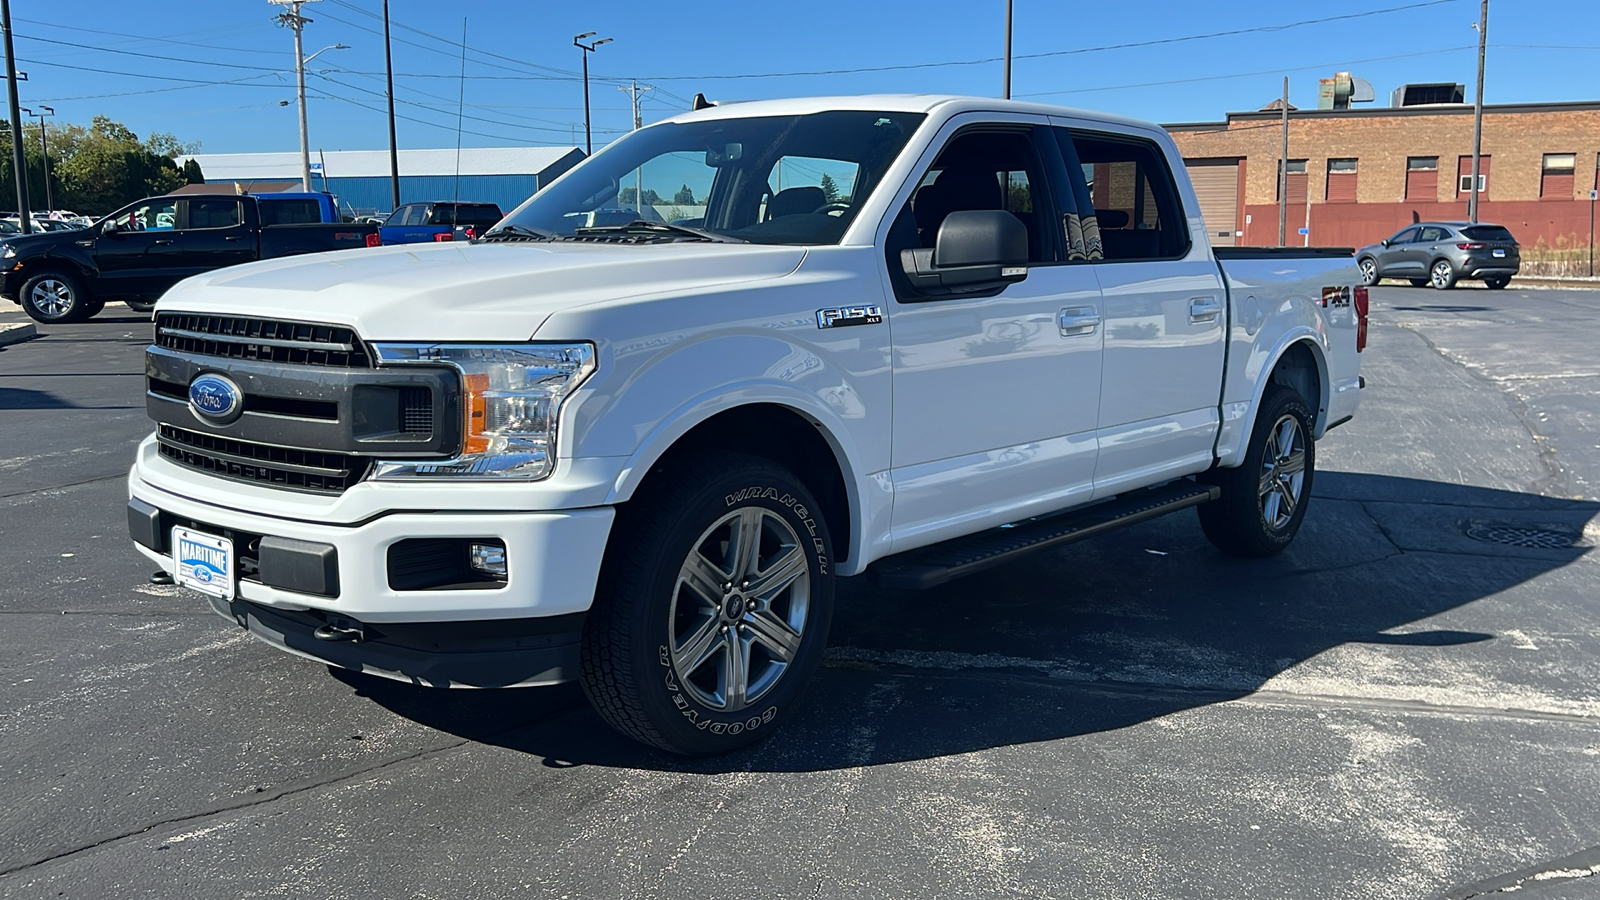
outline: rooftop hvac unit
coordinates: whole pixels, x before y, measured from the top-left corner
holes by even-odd
[[[1424,83],[1403,85],[1395,90],[1392,96],[1392,106],[1397,108],[1414,106],[1460,104],[1464,103],[1465,85],[1456,83]]]
[[[1349,109],[1352,103],[1373,102],[1376,95],[1371,84],[1367,80],[1355,77],[1347,72],[1340,72],[1330,79],[1321,79],[1319,83],[1318,109]]]

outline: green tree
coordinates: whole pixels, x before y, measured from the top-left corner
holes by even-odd
[[[635,205],[635,199],[638,191],[633,187],[624,187],[619,191],[618,202],[625,207],[631,207]],[[644,202],[648,205],[656,205],[662,203],[662,199],[654,189],[645,189],[644,194]]]
[[[673,202],[679,205],[695,205],[696,203],[692,189],[685,183],[675,195]]]
[[[196,160],[192,158],[186,161],[182,168],[182,174],[184,179],[187,184],[205,184],[205,179],[200,166]]]
[[[820,187],[823,192],[825,202],[830,204],[838,202],[839,198],[839,191],[836,183],[829,174],[823,173],[820,183]]]
[[[88,128],[72,124],[51,129],[52,176],[57,206],[90,215],[105,214],[140,198],[167,193],[186,183],[185,176],[172,157],[194,151],[199,146],[183,144],[170,134],[156,133],[143,141],[125,125],[97,115]],[[8,171],[0,173],[0,188],[15,191]]]

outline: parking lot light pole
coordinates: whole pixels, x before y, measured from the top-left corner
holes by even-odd
[[[43,111],[39,113],[28,111],[29,116],[39,119],[40,127],[41,146],[43,159],[44,179],[47,215],[54,210],[50,179],[50,164],[48,153],[47,132],[45,119],[56,114],[52,107],[42,105],[38,108]]]
[[[586,146],[586,155],[592,155],[592,132],[590,106],[589,77],[587,59],[588,54],[595,51],[600,45],[611,42],[612,38],[606,38],[594,41],[588,44],[583,43],[584,39],[594,37],[598,32],[588,32],[575,36],[573,44],[582,51]]]
[[[1479,36],[1477,79],[1474,113],[1473,157],[1470,190],[1468,200],[1468,220],[1476,224],[1479,220],[1483,107],[1484,82],[1485,78],[1486,36],[1489,0],[1481,0],[1480,19],[1476,26]]]
[[[31,230],[31,220],[26,180],[25,153],[20,122],[20,109],[17,86],[18,76],[15,67],[9,0],[0,0],[0,27],[3,31],[3,40],[6,59],[8,99],[10,115],[14,173],[16,181],[16,191],[21,233],[28,234]]]

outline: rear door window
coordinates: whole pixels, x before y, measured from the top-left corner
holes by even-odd
[[[462,226],[472,226],[481,231],[498,223],[503,216],[498,207],[491,205],[469,205],[463,204],[457,208],[454,224]]]
[[[320,204],[314,199],[307,198],[285,199],[258,198],[258,208],[260,212],[262,225],[312,224],[322,222]]]
[[[1159,147],[1154,142],[1132,136],[1058,128],[1056,132],[1064,158],[1076,160],[1093,209],[1094,230],[1098,232],[1105,262],[1182,258],[1191,244],[1173,176]]]
[[[1437,226],[1427,226],[1422,229],[1418,241],[1424,243],[1441,241],[1445,240],[1449,237],[1449,233],[1448,229]]]
[[[402,224],[409,226],[423,225],[427,216],[427,208],[421,204],[408,206],[406,216]]]

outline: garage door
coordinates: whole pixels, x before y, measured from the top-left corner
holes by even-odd
[[[1215,246],[1234,246],[1237,226],[1238,176],[1238,159],[1204,160],[1206,159],[1184,161],[1199,199],[1201,212],[1208,229],[1211,244]]]

